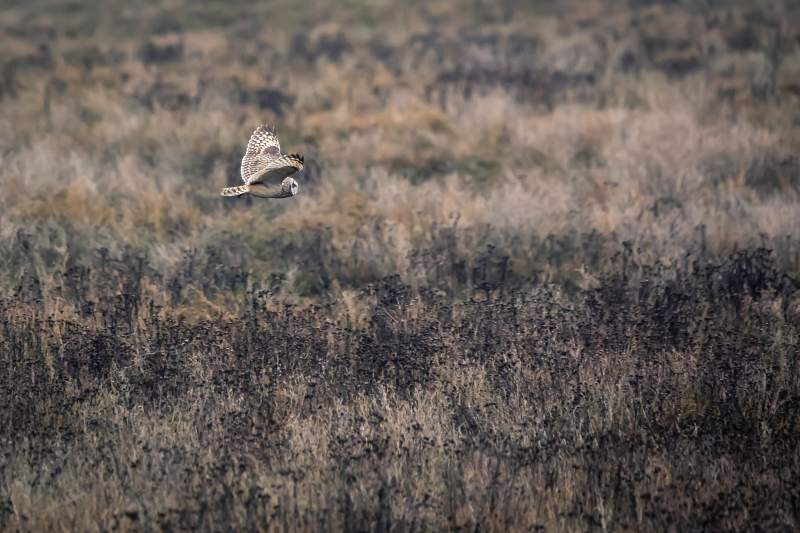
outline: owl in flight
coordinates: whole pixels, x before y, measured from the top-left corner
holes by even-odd
[[[250,138],[240,168],[242,178],[245,184],[241,186],[227,187],[222,190],[222,196],[241,196],[247,194],[263,198],[286,198],[296,195],[298,191],[298,184],[291,175],[303,169],[303,157],[297,154],[282,154],[279,142],[274,130],[264,125],[260,125],[253,133]]]

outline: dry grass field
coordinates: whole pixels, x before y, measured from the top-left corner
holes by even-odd
[[[800,7],[793,1],[426,1],[350,0],[338,2],[139,0],[3,0],[0,14],[0,529],[12,531],[204,530],[491,531],[790,531],[800,529]],[[297,198],[273,201],[221,198],[220,188],[239,183],[239,164],[248,136],[260,122],[276,123],[284,149],[306,155]]]

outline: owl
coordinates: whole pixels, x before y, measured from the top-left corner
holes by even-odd
[[[298,184],[291,175],[303,169],[303,156],[296,154],[281,154],[279,141],[273,129],[261,124],[253,133],[250,138],[240,168],[241,176],[245,184],[241,186],[227,187],[222,190],[222,196],[242,196],[248,194],[262,198],[287,198],[296,195],[298,191]]]

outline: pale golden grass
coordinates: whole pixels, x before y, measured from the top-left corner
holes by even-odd
[[[448,472],[452,465],[444,450],[457,447],[465,438],[464,430],[453,424],[451,406],[454,400],[476,413],[477,418],[484,419],[483,408],[492,396],[484,382],[485,370],[476,366],[460,366],[457,371],[449,366],[435,371],[447,380],[439,391],[416,390],[408,400],[397,399],[386,390],[329,406],[308,418],[290,417],[285,428],[291,435],[292,448],[295,452],[293,467],[326,472],[327,451],[339,437],[345,438],[351,448],[348,452],[357,457],[362,453],[360,446],[378,438],[387,440],[389,457],[402,457],[409,453],[422,454],[422,464],[414,467],[395,460],[385,470],[386,482],[403,486],[403,490],[412,501],[425,501],[427,495],[443,493],[448,482]],[[477,452],[463,464],[463,475],[467,485],[476,489],[475,495],[467,495],[467,503],[454,509],[454,522],[463,526],[486,518],[486,510],[480,502],[484,499],[479,487],[490,487],[497,466],[494,460]],[[517,509],[522,514],[514,519],[519,523],[549,522],[555,527],[558,504],[569,494],[549,495],[542,494],[534,506]],[[364,499],[364,505],[374,497],[375,474],[365,471],[356,480],[355,494]],[[536,494],[536,478],[528,479],[519,479],[519,489]],[[418,519],[435,522],[438,518],[424,507],[416,510]],[[399,505],[392,510],[396,518],[409,520],[415,517],[405,514],[409,511]],[[306,478],[305,483],[319,483],[322,479]],[[502,418],[494,422],[499,426],[503,425]]]
[[[231,180],[226,168],[234,166],[255,123],[252,109],[231,101],[223,83],[217,90],[199,91],[204,74],[187,65],[222,62],[218,77],[232,76],[254,89],[264,80],[261,70],[223,60],[233,43],[215,30],[194,30],[181,37],[172,34],[156,38],[159,43],[183,42],[187,48],[185,62],[155,69],[130,60],[123,65],[130,78],[119,88],[57,62],[54,74],[68,81],[66,94],[58,97],[41,82],[0,107],[0,145],[15,146],[2,170],[0,200],[6,222],[23,226],[46,214],[49,218],[102,228],[111,236],[147,246],[165,267],[176,262],[166,256],[211,241],[207,236],[230,232],[241,235],[258,226],[258,238],[332,227],[336,249],[344,250],[365,220],[384,220],[390,228],[364,242],[393,240],[380,269],[407,273],[406,252],[430,239],[429,228],[458,216],[462,229],[489,224],[504,231],[543,236],[573,230],[598,232],[652,244],[656,256],[673,257],[699,224],[705,226],[708,244],[721,254],[762,234],[775,239],[790,232],[797,220],[796,191],[785,186],[780,196],[760,198],[742,180],[748,164],[766,151],[789,154],[797,148],[796,128],[747,122],[747,114],[713,113],[721,81],[698,75],[676,81],[650,71],[634,79],[609,74],[600,82],[612,92],[618,86],[636,95],[638,106],[565,104],[548,111],[520,102],[502,88],[466,98],[453,91],[441,107],[425,100],[405,72],[390,71],[379,61],[365,64],[356,52],[337,63],[322,59],[309,68],[268,74],[298,100],[287,116],[289,139],[313,138],[323,173],[314,193],[305,188],[293,205],[223,213],[208,202]],[[544,43],[543,63],[574,71],[590,69],[600,60],[586,54],[583,35],[563,36],[555,19],[542,16],[533,23]],[[162,80],[201,100],[191,112],[139,108],[130,101],[130,93]],[[414,169],[432,158],[459,164],[471,158],[494,162],[486,171],[454,168],[413,186],[396,169]],[[736,68],[730,79],[758,81],[758,56],[719,55]],[[667,19],[684,33],[693,31],[692,21],[680,10],[655,6],[646,10],[656,25]],[[333,19],[309,32],[309,40],[338,34],[343,26]],[[710,180],[703,165],[727,158],[732,162],[727,173]],[[502,32],[522,31],[513,20],[496,28]],[[217,154],[207,168],[194,164],[207,153]],[[124,40],[114,44],[134,56],[137,50]],[[386,38],[400,40],[404,31],[393,27]],[[781,72],[792,69],[794,55],[780,64]],[[416,81],[427,79],[436,71],[423,69]],[[671,214],[657,208],[663,201],[674,207]],[[303,152],[303,143],[286,148]],[[592,5],[580,9],[591,17]]]
[[[325,517],[330,530],[348,527],[341,509],[375,511],[384,487],[391,487],[388,514],[397,525],[506,531],[542,526],[549,531],[659,527],[668,518],[647,516],[654,509],[694,525],[738,490],[786,487],[780,476],[698,448],[690,434],[668,450],[652,428],[702,429],[724,444],[735,438],[710,426],[721,418],[720,401],[700,379],[721,355],[704,349],[705,331],[690,333],[698,348],[643,350],[632,324],[614,348],[582,348],[569,322],[541,332],[536,324],[500,325],[506,337],[486,340],[511,346],[501,353],[466,353],[460,337],[478,336],[475,306],[503,308],[508,302],[490,291],[467,292],[439,308],[441,328],[460,323],[461,332],[432,332],[434,350],[409,356],[425,371],[424,387],[352,382],[349,388],[300,370],[287,377],[270,349],[245,362],[236,351],[242,320],[265,321],[255,303],[293,327],[320,301],[331,310],[313,315],[320,355],[348,371],[374,355],[373,373],[392,372],[385,346],[354,348],[351,341],[382,326],[394,340],[423,336],[430,308],[421,295],[431,269],[464,260],[468,272],[488,243],[510,258],[510,272],[526,282],[509,297],[531,298],[530,318],[584,301],[566,290],[607,287],[577,236],[596,233],[609,257],[625,247],[641,263],[690,261],[700,248],[709,260],[754,245],[769,245],[783,272],[797,272],[796,228],[800,227],[796,165],[786,164],[800,149],[796,112],[800,52],[786,53],[777,64],[765,49],[729,50],[730,27],[748,25],[740,7],[730,7],[718,28],[681,4],[640,8],[576,1],[555,9],[528,3],[505,19],[500,4],[435,2],[399,10],[390,2],[311,3],[300,10],[290,2],[205,4],[170,0],[164,5],[102,5],[95,32],[59,31],[52,41],[52,65],[17,68],[0,100],[0,243],[6,318],[29,338],[21,353],[46,360],[45,380],[64,379],[65,399],[47,398],[30,419],[47,421],[56,433],[16,442],[4,461],[0,514],[6,528],[22,530],[159,529],[159,513],[212,511],[200,529],[252,527],[314,529],[313,518]],[[299,197],[279,202],[220,199],[219,188],[238,182],[237,166],[251,131],[261,122],[277,123],[284,150],[307,154]],[[778,449],[769,432],[800,433],[800,417],[787,414],[781,430],[770,418],[786,407],[796,373],[786,356],[800,341],[788,325],[775,332],[763,349],[777,354],[769,373],[755,372],[720,394],[733,393],[745,419],[762,424],[751,437]],[[589,73],[598,77],[590,88],[555,86],[544,100],[534,90],[494,80],[448,85],[439,76],[475,66],[509,71],[525,66],[547,75]],[[129,367],[93,372],[77,353],[77,377],[63,377],[71,326],[133,345]],[[800,313],[800,300],[745,297],[736,310],[742,324],[787,324]],[[113,335],[97,308],[86,315],[72,300],[111,307],[118,295],[145,302]],[[539,43],[529,57],[504,57],[505,52],[475,44],[475,38],[521,36]],[[164,369],[184,371],[175,397],[159,391],[172,377],[137,384],[161,355],[181,361]],[[372,281],[396,274],[411,291],[404,305],[379,303]],[[91,46],[128,55],[120,64],[87,66],[65,57]],[[180,60],[144,64],[138,57],[146,41],[184,46]],[[23,4],[0,11],[0,25],[7,28],[49,23],[45,10],[25,18]],[[201,332],[151,354],[149,345],[181,319]],[[295,99],[281,111],[258,108],[253,91],[276,88]],[[36,41],[9,36],[0,56],[25,58],[40,53]],[[158,35],[141,33],[167,6],[183,29]],[[647,63],[700,58],[701,69],[678,77]],[[742,529],[753,500],[708,525]],[[89,291],[74,299],[66,272],[86,265]],[[236,291],[213,286],[213,273],[223,270],[246,275]],[[319,40],[343,37],[350,46],[339,59],[329,58]],[[731,308],[708,300],[692,317],[699,323]],[[34,278],[43,301],[30,305],[14,295]],[[599,459],[607,437],[619,439],[621,457]],[[158,102],[164,85],[190,102],[173,106]],[[139,256],[146,267],[131,290],[122,271],[134,267]],[[616,66],[632,51],[643,70],[625,74]],[[313,58],[290,55],[296,37],[303,37]],[[373,57],[373,40],[395,48],[388,59]],[[297,288],[324,276],[328,285],[309,295]],[[101,259],[129,259],[118,271],[104,268]],[[83,16],[79,11],[58,15],[60,28]],[[777,175],[758,174],[758,162],[775,163]],[[132,395],[156,386],[158,403]],[[252,506],[247,494],[256,488],[269,497]],[[202,331],[220,325],[222,334],[205,343]],[[253,374],[229,382],[219,373],[241,371]],[[792,32],[788,17],[778,24],[784,36]],[[430,262],[414,262],[416,252],[432,254]],[[549,237],[564,247],[546,254]],[[428,85],[441,90],[441,99],[425,93]],[[458,47],[437,60],[438,47]],[[285,280],[273,293],[270,276]],[[117,26],[117,6],[129,25]]]
[[[656,258],[674,258],[699,225],[704,225],[709,246],[722,254],[763,234],[772,239],[790,234],[798,219],[796,193],[789,187],[784,194],[763,199],[745,184],[743,176],[752,159],[770,151],[790,153],[783,135],[748,123],[713,120],[703,114],[704,102],[696,100],[697,84],[669,89],[657,82],[649,90],[646,80],[641,90],[649,105],[642,109],[593,109],[578,105],[560,106],[550,113],[535,112],[498,91],[468,102],[452,98],[446,109],[436,109],[408,93],[390,100],[383,111],[353,113],[348,104],[335,111],[311,113],[301,127],[319,135],[320,162],[327,162],[320,185],[288,204],[267,205],[224,213],[203,206],[229,181],[221,161],[211,164],[206,175],[189,174],[197,158],[211,149],[237,159],[251,127],[227,120],[231,105],[222,95],[207,94],[199,104],[204,113],[186,114],[159,109],[147,114],[135,112],[112,92],[100,88],[87,91],[81,101],[101,114],[99,121],[75,134],[76,109],[66,104],[52,104],[48,128],[28,129],[29,145],[12,156],[2,173],[5,184],[0,194],[5,219],[13,224],[26,224],[46,217],[86,228],[102,228],[102,232],[149,248],[158,265],[168,268],[184,250],[212,241],[212,237],[227,232],[246,236],[251,245],[275,235],[299,234],[320,227],[332,228],[335,250],[348,250],[355,235],[362,240],[366,256],[382,258],[369,269],[407,274],[409,250],[430,240],[430,229],[458,217],[462,229],[489,224],[501,230],[524,235],[559,234],[569,230],[591,230],[646,243]],[[412,166],[432,155],[456,161],[473,156],[497,161],[497,167],[483,178],[491,185],[476,188],[468,183],[471,176],[457,169],[415,185],[383,165],[399,159]],[[703,165],[726,158],[732,162],[729,172],[709,180]],[[365,220],[384,220],[379,233],[361,232]],[[584,167],[575,162],[577,153],[586,153],[600,162]],[[523,153],[545,154],[543,165],[531,167]],[[3,106],[3,116],[16,121],[21,110]],[[97,146],[103,146],[112,163],[100,162]]]

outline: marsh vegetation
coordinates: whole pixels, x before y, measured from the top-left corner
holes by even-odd
[[[794,530],[800,526],[800,10],[790,2],[411,2],[406,9],[389,2],[311,2],[300,10],[291,2],[34,2],[5,2],[0,14],[0,527],[9,530],[475,530]],[[273,202],[220,198],[219,189],[237,183],[240,157],[249,134],[259,122],[277,123],[283,148],[306,155],[297,198]]]

